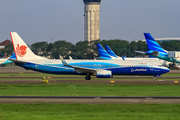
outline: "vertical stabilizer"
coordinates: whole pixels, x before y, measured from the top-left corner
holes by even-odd
[[[9,59],[15,59],[16,61],[16,56],[14,52]]]
[[[107,51],[100,45],[102,44],[97,44],[97,46],[99,53],[101,59],[110,60],[112,60],[111,56],[107,53]]]
[[[12,32],[10,33],[14,49],[14,51],[16,55],[16,59],[19,60],[25,61],[26,60],[42,59],[46,59],[45,58],[35,55],[26,44],[16,32]]]
[[[105,48],[109,55],[117,58],[117,56],[108,45],[105,45]]]
[[[156,51],[166,53],[168,52],[162,48],[155,40],[150,34],[151,33],[144,33],[145,38],[148,45],[148,50]]]

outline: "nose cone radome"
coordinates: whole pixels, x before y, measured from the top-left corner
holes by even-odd
[[[171,70],[168,68],[164,68],[163,72],[166,73],[167,73]]]

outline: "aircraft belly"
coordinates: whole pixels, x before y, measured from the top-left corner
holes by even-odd
[[[118,68],[108,69],[106,70],[111,70],[113,75],[156,75],[163,74],[167,72],[168,72],[168,70],[158,69],[160,68],[155,68],[151,69],[153,68],[141,67],[142,68],[136,67],[126,67],[124,68]]]
[[[107,70],[112,71],[112,75],[158,75],[163,74],[168,72],[169,70],[153,67],[123,67],[119,68],[112,68],[104,69],[102,70]],[[61,74],[82,74],[80,73],[79,73],[73,68],[62,66],[63,67],[57,66],[46,66],[39,64],[30,63],[26,63],[20,66],[24,67],[25,69],[29,69],[37,71],[46,73]]]

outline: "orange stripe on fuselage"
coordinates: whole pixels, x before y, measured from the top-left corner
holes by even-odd
[[[11,39],[13,44],[14,50],[16,56],[16,60],[18,60],[15,48],[13,38],[11,32],[10,33]]]

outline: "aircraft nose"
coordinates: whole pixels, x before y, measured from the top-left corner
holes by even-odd
[[[169,68],[165,68],[164,71],[164,73],[167,73],[171,70]]]

